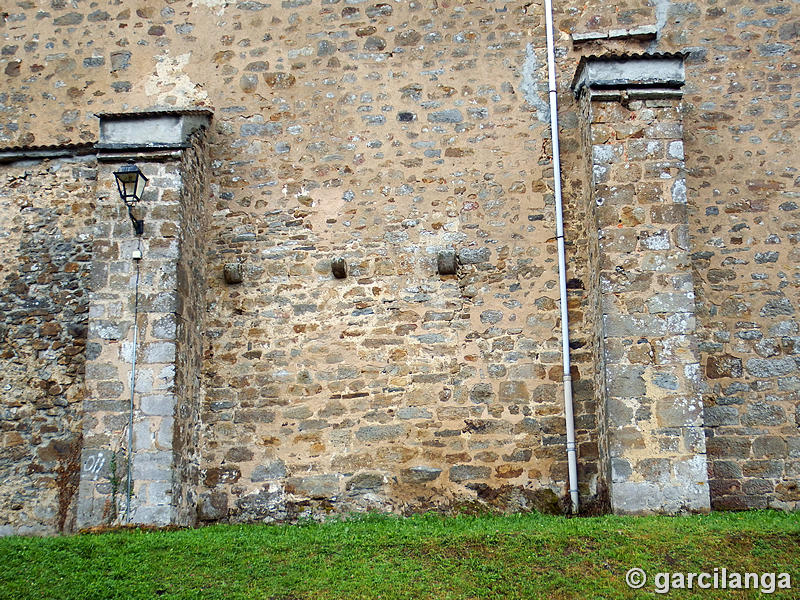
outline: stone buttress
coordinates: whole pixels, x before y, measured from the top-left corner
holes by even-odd
[[[696,323],[693,279],[690,259],[680,91],[684,77],[682,55],[635,55],[584,57],[572,83],[582,105],[586,142],[591,152],[591,187],[589,203],[597,233],[596,270],[599,274],[598,342],[603,359],[599,367],[605,387],[599,392],[602,444],[608,455],[603,457],[612,508],[617,513],[706,511],[709,505],[699,361],[695,336]]]
[[[205,285],[204,249],[207,213],[205,206],[207,159],[205,136],[212,113],[204,110],[100,115],[100,141],[96,146],[98,157],[98,218],[94,237],[86,365],[82,465],[79,489],[77,527],[124,522],[187,525],[194,523],[197,470],[199,380]],[[116,189],[113,172],[127,162],[134,162],[149,179],[137,217],[144,220],[144,233],[137,237]],[[134,357],[136,366],[133,399],[132,490],[128,515],[128,427],[131,398],[131,370]],[[135,354],[133,345],[134,327],[139,330]]]

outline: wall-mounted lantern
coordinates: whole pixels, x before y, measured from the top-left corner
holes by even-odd
[[[114,175],[117,183],[119,193],[128,210],[129,215],[132,221],[136,235],[142,235],[144,225],[143,220],[134,218],[133,208],[141,199],[148,179],[135,164],[123,165]]]

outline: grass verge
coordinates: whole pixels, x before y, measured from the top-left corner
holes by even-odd
[[[107,599],[171,598],[290,600],[335,599],[511,599],[624,598],[657,597],[654,577],[661,572],[708,572],[725,567],[728,572],[788,572],[793,590],[777,589],[766,598],[800,598],[800,515],[762,511],[675,517],[606,517],[571,519],[536,514],[445,518],[430,515],[404,519],[382,516],[368,516],[346,521],[291,526],[221,525],[192,530],[164,531],[127,531],[49,538],[0,538],[0,598]],[[669,598],[760,598],[758,590],[703,590],[696,587],[691,590],[672,590]],[[640,592],[628,588],[624,575],[632,566],[644,569],[649,579]]]

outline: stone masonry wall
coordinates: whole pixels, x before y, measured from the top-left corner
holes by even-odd
[[[688,52],[682,109],[691,259],[695,292],[698,345],[712,508],[726,509],[761,507],[797,508],[798,402],[791,382],[796,376],[793,343],[797,302],[797,260],[792,255],[796,200],[800,185],[792,146],[797,140],[797,61],[798,15],[796,3],[762,2],[745,5],[732,2],[700,3],[657,2],[651,7],[640,7],[634,2],[615,3],[615,9],[588,4],[580,7],[563,6],[564,16],[556,18],[566,58],[562,77],[571,77],[569,57],[610,52],[681,51]],[[650,23],[657,27],[656,39],[620,38],[569,44],[564,33],[611,33]],[[561,160],[574,165],[586,155],[570,152],[569,130],[565,130],[567,155]],[[560,99],[564,113],[569,110],[569,98]],[[575,176],[566,171],[565,189]]]
[[[608,491],[611,481],[611,457],[609,449],[606,392],[607,388],[603,317],[603,290],[601,285],[600,252],[597,217],[595,213],[598,207],[594,199],[592,141],[592,110],[590,94],[582,94],[579,100],[581,131],[581,145],[583,157],[582,171],[585,179],[574,195],[576,204],[583,208],[582,218],[578,221],[583,225],[583,235],[578,237],[580,249],[588,265],[596,266],[587,270],[586,279],[580,283],[585,288],[583,312],[586,323],[594,325],[584,329],[585,340],[580,340],[592,349],[588,358],[593,366],[591,373],[596,428],[591,432],[596,444],[598,457],[598,511],[607,511],[611,509]]]
[[[671,8],[670,17],[678,26],[669,43],[688,47],[685,125],[692,257],[697,298],[699,348],[705,380],[704,398],[712,507],[722,509],[777,507],[796,510],[800,496],[800,430],[798,388],[797,312],[800,300],[797,242],[800,183],[795,147],[798,139],[798,37],[800,33],[800,16],[796,3],[767,2],[748,5],[722,4],[705,7],[690,4]]]
[[[177,511],[174,519],[179,523],[194,524],[197,514],[197,495],[200,467],[200,428],[199,419],[202,403],[201,379],[204,341],[203,337],[206,306],[206,248],[209,213],[207,202],[208,153],[205,129],[190,136],[190,147],[183,152],[181,163],[181,213],[179,222],[179,255],[177,267],[177,293],[181,300],[176,317],[177,322],[175,376],[176,403],[175,403],[172,447],[173,455],[173,502]]]
[[[414,3],[402,5],[300,7],[287,32],[301,22],[340,23],[341,30],[287,50],[268,43],[261,59],[288,71],[268,74],[263,114],[252,115],[246,106],[223,108],[216,125],[217,143],[211,150],[218,204],[212,223],[208,334],[203,442],[205,518],[259,519],[285,516],[323,502],[342,510],[370,507],[416,510],[484,499],[506,506],[552,508],[566,481],[552,197],[547,179],[552,176],[544,138],[548,128],[538,85],[543,65],[542,13],[487,3],[433,13]],[[436,253],[452,246],[462,262],[457,277],[436,274]],[[241,285],[225,286],[221,274],[224,263],[241,261],[246,277]],[[342,255],[351,267],[347,280],[334,280],[329,261]],[[589,453],[584,491],[591,489],[593,457]],[[522,30],[531,32],[530,43],[518,41]],[[256,75],[241,77],[262,90]],[[586,427],[581,441],[594,445]],[[501,80],[488,74],[508,72]]]
[[[175,288],[178,247],[176,222],[179,209],[180,173],[176,163],[146,163],[139,161],[138,165],[150,180],[143,202],[147,207],[144,236],[138,240],[117,191],[113,174],[121,162],[102,162],[98,179],[98,225],[94,239],[93,279],[89,331],[91,358],[87,366],[83,462],[93,461],[100,465],[93,473],[85,472],[81,480],[79,526],[115,522],[127,504],[128,426],[134,326],[138,327],[133,438],[134,443],[132,509],[134,519],[156,517],[138,514],[150,510],[148,498],[155,504],[169,503],[166,494],[171,490],[172,428],[175,345],[175,313],[179,304]],[[138,321],[134,323],[137,269],[139,273]],[[132,259],[132,253],[140,249],[144,257],[140,262]],[[169,522],[169,515],[162,515],[163,522]]]
[[[549,507],[564,493],[566,476],[553,207],[542,6],[540,2],[285,0],[272,2],[179,0],[162,5],[54,0],[48,4],[21,1],[0,9],[0,143],[6,146],[97,141],[97,112],[170,107],[215,107],[208,149],[208,234],[204,276],[199,238],[190,252],[175,228],[173,189],[149,218],[143,270],[142,360],[141,398],[167,396],[169,354],[179,345],[196,350],[198,333],[168,315],[204,314],[201,380],[192,381],[198,354],[175,355],[186,367],[174,381],[187,426],[173,439],[164,405],[137,414],[136,444],[159,465],[173,459],[173,445],[193,443],[194,401],[200,408],[199,456],[182,448],[180,470],[191,480],[198,468],[201,519],[261,519],[371,507],[406,511],[478,500],[512,508]],[[568,86],[581,56],[608,52],[687,51],[683,112],[689,246],[686,251],[695,287],[700,388],[703,399],[713,505],[724,509],[764,505],[796,508],[798,469],[796,224],[798,177],[792,151],[797,135],[797,3],[773,0],[747,4],[628,0],[558,4],[555,18],[576,407],[583,501],[602,503],[607,468],[604,389],[596,318],[603,296],[592,261],[599,260],[578,104]],[[110,319],[117,307],[130,308],[130,223],[111,197],[111,163],[100,174],[98,216],[120,229],[97,228],[92,282],[112,289],[98,296],[87,343],[87,428],[83,465],[98,466],[98,452],[120,447],[131,318]],[[191,519],[191,490],[173,488],[155,463],[140,464],[159,512],[168,494],[179,496],[181,518]],[[91,518],[104,515],[111,492],[107,461],[87,490],[99,500]],[[457,275],[441,277],[435,271],[437,251],[453,247],[462,259]],[[162,294],[170,277],[185,284],[189,308]],[[226,285],[221,271],[230,262],[241,262],[245,281]],[[171,187],[177,172],[159,162],[147,173]],[[328,265],[336,255],[348,260],[349,278],[334,280]],[[204,311],[197,296],[203,276],[209,281]]]
[[[3,165],[0,183],[0,213],[2,220],[0,251],[5,259],[0,264],[0,329],[0,533],[41,533],[70,530],[75,519],[75,498],[80,468],[81,430],[81,403],[83,398],[89,280],[92,251],[90,229],[94,219],[95,163],[93,157],[55,160],[36,163]]]

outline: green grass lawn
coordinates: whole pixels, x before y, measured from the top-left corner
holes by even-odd
[[[372,516],[347,521],[289,526],[215,526],[192,530],[164,531],[125,531],[50,538],[0,538],[0,598],[106,599],[161,598],[343,599],[604,598],[762,598],[758,591],[686,590],[657,595],[654,579],[660,572],[708,572],[725,567],[728,572],[789,572],[793,590],[777,590],[763,598],[800,598],[800,515],[771,512],[747,512],[685,517],[606,517],[570,519],[536,514],[447,518],[424,516],[406,519]],[[625,573],[634,566],[644,569],[649,579],[640,592],[629,589],[625,582]]]

